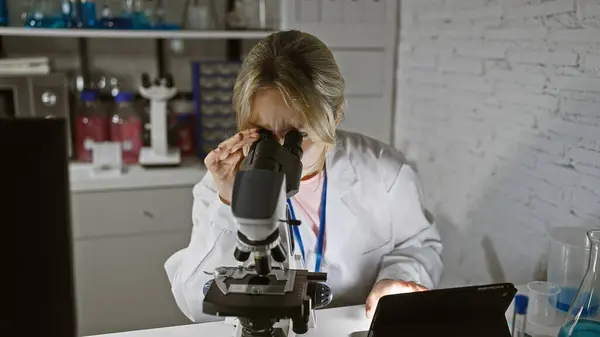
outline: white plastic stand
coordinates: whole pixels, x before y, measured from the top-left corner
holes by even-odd
[[[145,166],[162,166],[179,165],[181,162],[181,155],[179,149],[173,148],[169,148],[167,133],[168,128],[167,121],[167,102],[176,95],[177,89],[174,87],[169,88],[163,83],[160,85],[152,85],[148,87],[140,87],[139,91],[142,96],[150,100],[151,147],[142,147],[140,152],[139,161],[140,165]]]

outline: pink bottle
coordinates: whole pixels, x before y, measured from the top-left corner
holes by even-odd
[[[92,147],[95,142],[104,142],[108,140],[108,115],[101,107],[98,101],[97,93],[92,91],[83,91],[80,96],[81,104],[79,109],[75,118],[75,138],[76,155],[79,160],[88,162],[92,161]]]
[[[122,146],[122,154],[123,162],[127,164],[134,164],[138,162],[139,154],[142,147],[142,121],[134,103],[134,94],[127,92],[119,92],[115,98],[116,104],[115,110],[110,122],[110,140],[116,142],[121,142]]]

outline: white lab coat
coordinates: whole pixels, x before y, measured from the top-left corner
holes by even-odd
[[[328,282],[334,293],[334,300],[331,306],[351,305],[364,303],[375,281],[386,278],[413,281],[433,289],[441,278],[443,267],[440,255],[442,248],[439,235],[434,225],[427,220],[422,206],[419,183],[414,171],[405,163],[402,155],[390,146],[359,134],[342,131],[336,131],[336,146],[329,152],[326,162],[328,181],[326,220],[326,248],[322,270],[328,273]],[[211,175],[207,174],[194,188],[193,221],[192,237],[188,247],[176,253],[168,259],[165,266],[176,302],[184,314],[194,322],[204,322],[219,319],[202,314],[203,286],[212,276],[204,272],[212,273],[216,267],[238,265],[233,256],[236,239],[236,227],[230,208],[220,201]],[[301,225],[300,230],[305,249],[308,269],[313,271],[315,264],[316,236],[309,226]],[[302,221],[302,214],[297,214],[298,219]]]

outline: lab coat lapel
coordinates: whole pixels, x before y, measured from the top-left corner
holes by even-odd
[[[349,238],[354,235],[358,225],[356,215],[353,209],[349,205],[349,201],[353,194],[353,190],[357,187],[358,178],[346,145],[344,134],[337,136],[336,146],[329,152],[326,163],[328,178],[326,226],[327,250],[325,254],[327,260],[337,264],[341,263],[350,256],[343,256],[342,252],[352,251],[352,249],[341,249],[350,243]]]

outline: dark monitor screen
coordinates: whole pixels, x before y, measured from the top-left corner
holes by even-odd
[[[3,306],[8,315],[1,318],[2,331],[23,336],[66,337],[75,337],[77,332],[73,274],[68,151],[65,134],[67,127],[66,121],[61,119],[26,119],[0,118],[0,227],[3,231],[0,235],[0,257],[3,282]]]

